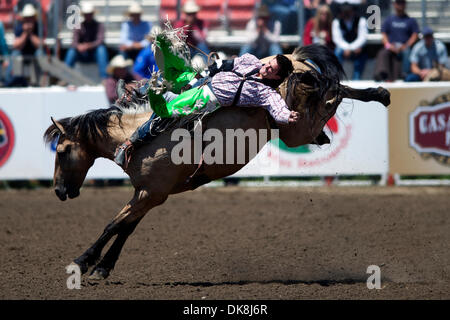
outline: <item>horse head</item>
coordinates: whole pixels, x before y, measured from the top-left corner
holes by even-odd
[[[321,131],[330,118],[333,117],[342,98],[339,91],[340,86],[339,83],[341,77],[345,75],[341,65],[333,53],[324,46],[316,45],[307,46],[296,48],[290,58],[294,66],[294,71],[283,83],[280,87],[280,92],[290,109],[300,113],[300,117],[306,119],[310,126],[313,141]]]
[[[81,141],[79,135],[75,134],[74,130],[71,130],[70,122],[70,118],[68,118],[57,121],[52,118],[53,123],[47,130],[44,136],[47,142],[57,141],[56,150],[54,176],[54,185],[55,193],[61,201],[65,201],[67,196],[71,199],[75,198],[80,195],[80,190],[89,169],[93,165],[95,158],[89,151],[86,143]]]

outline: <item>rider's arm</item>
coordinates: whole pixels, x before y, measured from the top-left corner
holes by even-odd
[[[269,89],[266,97],[266,102],[263,106],[270,114],[277,123],[285,124],[289,124],[289,119],[291,112],[283,99],[280,94],[278,94],[274,89]]]

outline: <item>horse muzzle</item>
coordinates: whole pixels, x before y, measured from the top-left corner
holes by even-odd
[[[62,187],[55,187],[55,193],[58,198],[62,201],[65,201],[67,198],[67,192],[66,188]]]
[[[63,201],[67,200],[67,197],[71,199],[73,199],[79,196],[80,195],[80,191],[78,190],[68,190],[67,188],[63,187],[55,187],[55,193],[60,200]]]

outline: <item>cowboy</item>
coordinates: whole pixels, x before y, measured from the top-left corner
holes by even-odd
[[[413,46],[410,57],[411,67],[411,73],[406,77],[405,81],[409,82],[416,81],[446,81],[450,80],[450,70],[447,68],[448,56],[445,44],[441,41],[433,37],[433,30],[429,27],[424,27],[422,32],[423,39]]]
[[[21,55],[28,56],[38,56],[44,54],[40,48],[43,43],[42,39],[39,38],[39,25],[37,21],[37,11],[32,4],[28,4],[24,6],[24,7],[20,15],[21,19],[21,23],[16,27],[14,31],[15,39],[13,43],[13,49],[12,56],[17,56]]]
[[[258,58],[250,54],[246,54],[233,60],[218,60],[200,75],[189,66],[185,66],[185,70],[176,69],[183,60],[170,51],[168,42],[163,35],[158,35],[154,43],[164,54],[164,77],[167,79],[171,70],[170,79],[174,82],[179,82],[177,87],[189,80],[188,87],[195,86],[185,91],[175,98],[171,100],[166,96],[151,88],[147,92],[149,101],[154,113],[150,119],[135,131],[133,135],[117,149],[114,161],[122,167],[126,167],[129,154],[133,148],[149,141],[154,134],[151,129],[156,116],[162,118],[182,117],[206,109],[213,111],[219,106],[260,107],[266,109],[277,123],[284,125],[295,123],[299,120],[299,113],[290,110],[276,89],[288,76],[293,70],[292,62],[283,55],[278,55],[263,65]],[[196,86],[200,82],[201,86]]]
[[[95,19],[95,15],[96,11],[94,6],[89,2],[81,2],[81,12],[83,15],[84,20],[81,24],[80,28],[74,30],[72,44],[65,57],[65,64],[72,68],[74,67],[77,61],[86,62],[97,62],[100,77],[104,80],[108,77],[106,70],[108,63],[108,52],[104,43],[105,35],[105,30],[104,25]]]
[[[129,83],[143,79],[137,74],[129,70],[132,65],[133,67],[133,61],[130,59],[126,59],[121,55],[117,55],[112,59],[107,68],[107,71],[110,76],[104,81],[105,90],[109,102],[112,103],[118,99],[116,89],[118,82],[120,79],[126,83]]]
[[[153,25],[150,22],[144,21],[141,18],[143,10],[140,4],[136,2],[132,2],[128,9],[127,13],[130,19],[131,20],[123,22],[121,26],[120,39],[120,52],[125,58],[129,58],[134,60],[141,50],[149,45],[149,42],[146,36],[148,35]]]
[[[189,0],[183,6],[182,10],[184,15],[184,19],[179,20],[175,22],[174,27],[177,28],[182,28],[187,37],[186,41],[190,48],[191,56],[193,56],[197,53],[202,53],[209,54],[209,49],[206,40],[207,35],[208,31],[208,25],[203,20],[199,19],[197,15],[200,10],[200,8],[195,1]]]

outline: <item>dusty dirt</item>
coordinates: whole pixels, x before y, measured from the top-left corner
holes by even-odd
[[[426,188],[341,187],[337,188],[202,188],[196,191],[173,196],[163,205],[152,210],[142,221],[128,241],[110,278],[100,283],[92,282],[83,277],[81,290],[67,290],[65,266],[82,253],[99,236],[106,225],[133,194],[130,188],[116,188],[84,188],[78,199],[61,203],[49,188],[32,191],[0,191],[0,299],[9,299],[406,299],[450,299],[450,187]],[[382,290],[369,290],[366,285],[368,265],[377,265],[381,267]]]

